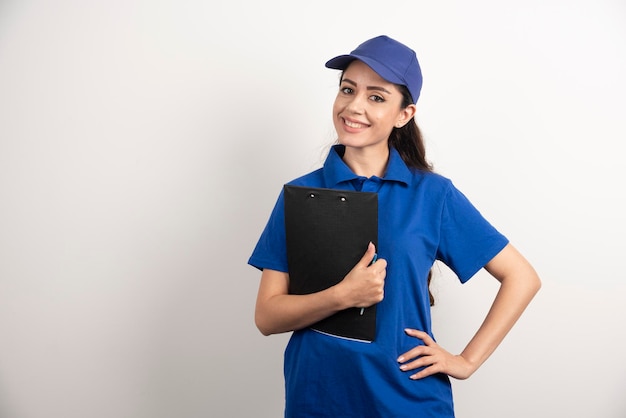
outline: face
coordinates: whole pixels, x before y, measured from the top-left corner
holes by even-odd
[[[333,121],[338,137],[339,143],[348,147],[363,149],[367,148],[384,150],[386,152],[388,138],[393,128],[402,126],[410,120],[415,111],[415,106],[411,105],[406,108],[401,108],[402,95],[397,86],[383,79],[367,65],[361,61],[355,60],[344,71],[339,90],[333,106]]]

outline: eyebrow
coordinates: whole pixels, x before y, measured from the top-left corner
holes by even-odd
[[[392,94],[391,92],[382,87],[378,86],[367,86],[366,89],[369,90],[381,91],[388,94]],[[356,87],[357,85],[357,83],[349,79],[345,78],[340,81],[345,82],[346,82]]]

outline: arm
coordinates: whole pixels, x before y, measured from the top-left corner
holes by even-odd
[[[429,335],[421,331],[408,329],[404,331],[409,335],[423,340],[425,345],[416,347],[400,356],[398,360],[402,364],[400,368],[407,371],[422,367],[426,368],[410,377],[416,379],[439,373],[445,373],[455,378],[465,379],[471,376],[487,359],[495,350],[519,318],[541,286],[540,279],[531,265],[512,245],[509,244],[486,265],[485,269],[499,281],[501,285],[489,312],[477,332],[460,355],[452,355],[436,344]]]
[[[375,264],[369,265],[375,253],[375,246],[371,243],[360,261],[340,283],[327,289],[316,293],[304,295],[296,295],[288,294],[289,278],[287,273],[272,270],[264,269],[261,278],[257,299],[255,313],[255,323],[262,334],[267,335],[301,329],[313,324],[341,310],[353,307],[365,307],[373,305],[383,299],[383,289],[386,272],[386,260],[379,259]]]

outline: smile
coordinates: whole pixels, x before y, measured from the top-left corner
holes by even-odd
[[[345,125],[351,128],[359,129],[368,127],[369,125],[364,124],[356,122],[350,121],[344,118],[343,120]]]

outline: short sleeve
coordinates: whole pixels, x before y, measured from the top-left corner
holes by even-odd
[[[474,275],[507,245],[508,239],[489,223],[469,200],[451,183],[442,205],[440,240],[437,257],[456,273],[460,281],[464,283]]]
[[[286,249],[286,240],[284,216],[284,199],[283,192],[281,191],[274,208],[250,258],[249,257],[248,264],[261,270],[265,268],[283,272],[288,272],[287,256]]]

